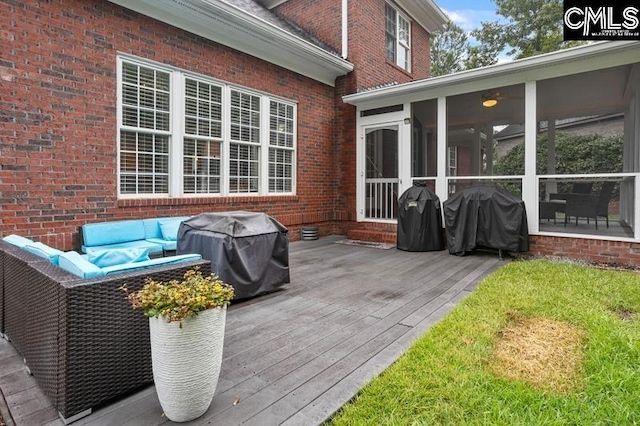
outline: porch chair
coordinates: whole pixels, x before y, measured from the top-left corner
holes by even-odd
[[[576,227],[578,224],[578,219],[582,217],[586,218],[588,224],[592,217],[595,222],[595,228],[598,229],[598,217],[604,217],[606,220],[606,226],[609,227],[608,214],[608,207],[616,182],[610,181],[605,181],[602,185],[601,189],[598,195],[592,194],[583,194],[577,193],[565,194],[566,199],[565,222],[565,226],[571,217],[575,217]]]

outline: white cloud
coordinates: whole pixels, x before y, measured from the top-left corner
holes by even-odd
[[[496,13],[495,10],[485,9],[487,10],[465,9],[449,10],[443,9],[446,15],[456,24],[468,32],[481,27],[481,22],[486,21],[493,21],[501,19]]]

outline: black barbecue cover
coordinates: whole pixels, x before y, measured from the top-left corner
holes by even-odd
[[[460,255],[478,248],[487,248],[515,252],[523,252],[529,250],[528,235],[528,228],[525,205],[523,201],[506,190],[488,185],[481,185],[467,188],[460,191],[445,201],[443,206],[448,249],[450,254]]]
[[[409,251],[426,251],[443,250],[444,246],[441,207],[440,199],[432,190],[427,187],[425,182],[417,181],[413,186],[404,192],[398,200],[397,245],[397,249]]]
[[[237,211],[233,212],[200,214],[182,222],[178,232],[177,254],[196,253],[211,261],[211,270],[219,276],[221,280],[234,286],[236,299],[243,299],[271,291],[290,281],[288,247],[288,230],[276,220],[263,213]]]

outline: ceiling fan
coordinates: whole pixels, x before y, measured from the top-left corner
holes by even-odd
[[[514,96],[496,91],[486,91],[481,96],[482,105],[487,108],[491,108],[497,105],[499,100],[508,99],[522,99],[522,96]]]

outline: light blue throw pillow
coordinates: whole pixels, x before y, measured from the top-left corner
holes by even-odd
[[[182,219],[168,219],[164,220],[160,219],[158,221],[162,235],[163,239],[172,241],[176,241],[179,228],[181,223],[182,223]]]
[[[101,268],[106,267],[137,262],[145,261],[150,259],[149,254],[149,249],[135,248],[131,248],[129,249],[90,250],[87,254],[87,260],[93,264]]]
[[[51,247],[47,245],[40,242],[31,242],[33,243],[23,246],[22,249],[48,260],[53,264],[58,265],[59,255],[63,253],[62,251]]]
[[[20,236],[13,234],[12,234],[3,238],[3,242],[4,241],[18,247],[22,248],[27,245],[35,243],[33,241],[33,240]]]

